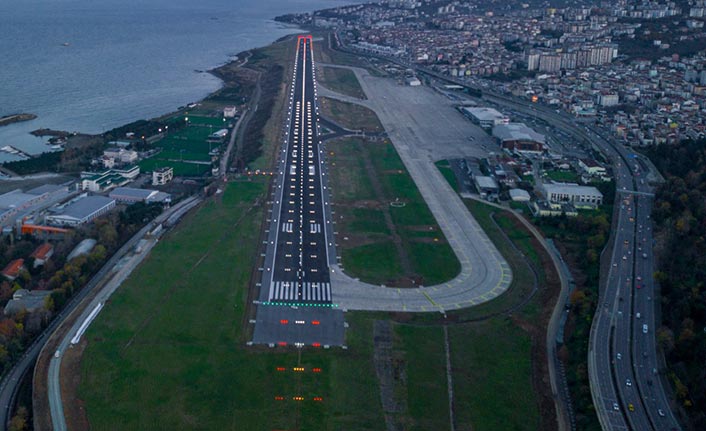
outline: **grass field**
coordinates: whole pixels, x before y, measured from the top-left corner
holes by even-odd
[[[451,168],[448,160],[442,160],[435,163],[435,164],[447,181],[458,194],[459,188],[458,181],[455,174]]]
[[[348,274],[368,282],[390,286],[433,285],[452,279],[460,270],[460,264],[390,141],[374,142],[352,137],[328,143],[331,185],[336,210],[338,237],[343,266]]]
[[[323,75],[319,79],[324,86],[339,93],[362,99],[367,99],[355,75],[352,70],[330,67],[322,67]]]
[[[230,183],[220,199],[208,202],[159,243],[147,260],[116,293],[86,334],[88,344],[81,366],[81,384],[78,398],[83,399],[92,430],[175,429],[262,430],[285,429],[318,430],[386,430],[373,358],[374,347],[373,326],[375,319],[393,319],[393,364],[397,370],[394,392],[405,401],[405,410],[394,415],[405,430],[449,429],[449,412],[442,321],[438,314],[413,315],[347,312],[346,349],[289,351],[285,349],[245,348],[249,330],[245,309],[249,278],[259,252],[259,227],[264,217],[265,180]],[[483,204],[468,202],[469,207],[509,262],[515,277],[510,291],[489,304],[448,314],[448,320],[457,430],[538,430],[539,415],[531,379],[530,338],[519,322],[530,328],[540,307],[538,297],[509,317],[488,317],[517,305],[533,290],[532,273],[498,226],[502,226],[518,248],[532,258],[527,234],[511,222],[509,216]],[[457,261],[391,144],[349,139],[327,144],[339,235],[347,272],[352,270],[345,253],[358,252],[361,268],[378,274],[408,265],[425,274],[423,280],[456,275],[447,265]],[[406,205],[398,209],[389,205],[397,199]],[[295,365],[306,368],[304,373],[293,372]],[[398,245],[408,252],[404,263]],[[311,373],[313,367],[321,368],[322,373]],[[389,241],[393,233],[400,242]],[[540,286],[545,279],[540,270]],[[300,394],[305,400],[293,401]]]
[[[148,159],[142,160],[139,164],[142,172],[149,172],[159,168],[169,166],[174,168],[175,175],[186,176],[200,176],[211,170],[210,165],[197,164],[178,161],[169,161],[153,157]]]
[[[347,350],[274,351],[246,348],[244,308],[248,278],[256,256],[257,228],[264,208],[253,203],[264,196],[264,182],[230,183],[220,202],[209,203],[156,246],[151,256],[117,292],[87,333],[88,345],[83,358],[79,398],[84,401],[92,429],[111,430],[154,429],[231,429],[235,430],[306,429],[326,430],[347,429],[384,430],[378,383],[374,371],[372,325],[375,318],[387,318],[385,314],[348,313]],[[488,322],[455,324],[449,328],[458,429],[525,429],[535,429],[536,417],[529,381],[527,335],[502,317]],[[413,430],[448,429],[448,403],[442,329],[438,326],[414,326],[394,323],[394,348],[400,357],[405,378],[398,389],[408,406],[399,419]],[[293,373],[293,366],[322,368],[322,373]],[[485,405],[496,401],[500,402],[501,414]],[[295,402],[290,397],[304,395],[305,401]],[[313,402],[314,396],[322,396],[323,402]]]
[[[574,183],[579,181],[580,178],[579,175],[571,171],[551,170],[546,172],[547,176],[552,180],[559,182],[570,182]]]
[[[319,105],[321,109],[321,115],[334,121],[346,128],[353,130],[358,130],[375,133],[384,131],[382,125],[374,112],[367,108],[360,105],[355,104],[324,97],[319,97]]]
[[[209,135],[220,129],[226,128],[227,124],[222,117],[214,117],[190,115],[186,114],[174,117],[173,122],[189,121],[189,126],[170,133],[160,140],[153,144],[153,148],[161,148],[160,153],[139,162],[141,170],[147,172],[151,171],[158,167],[172,166],[176,176],[199,176],[210,171],[210,165],[202,165],[187,163],[191,161],[207,162],[211,160],[209,153],[212,149],[218,148],[220,144],[209,144],[206,140]]]
[[[88,345],[82,363],[82,380],[79,397],[85,401],[92,429],[109,430],[154,429],[262,430],[277,429],[383,429],[372,361],[372,340],[369,321],[352,317],[348,321],[356,330],[348,339],[349,350],[308,350],[301,352],[246,349],[244,307],[250,272],[254,263],[263,208],[255,199],[264,197],[265,182],[243,182],[229,185],[221,201],[209,203],[157,246],[150,257],[116,293],[87,333]],[[304,366],[307,372],[292,372],[294,366]],[[300,403],[291,399],[298,395],[306,397]],[[324,402],[311,401],[314,396],[323,396]],[[311,373],[313,367],[323,368],[321,373]],[[275,371],[279,366],[287,368],[283,373]],[[284,401],[275,401],[276,396],[286,397]]]
[[[472,429],[476,431],[515,430],[524,430],[531,431],[539,429],[539,421],[536,398],[534,397],[531,379],[531,345],[529,336],[508,318],[495,318],[485,322],[452,326],[449,330],[452,366],[454,370],[454,388],[456,396],[456,419],[457,429]]]

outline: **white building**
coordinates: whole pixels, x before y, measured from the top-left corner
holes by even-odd
[[[548,201],[555,204],[570,203],[579,208],[593,208],[602,204],[603,196],[599,190],[591,186],[582,186],[572,183],[553,183],[542,185],[543,191]]]
[[[588,159],[584,158],[585,159],[579,159],[578,165],[585,173],[591,176],[605,176],[607,173],[605,168],[592,159]]]
[[[530,196],[528,192],[526,190],[520,189],[510,189],[509,192],[510,197],[512,201],[519,202],[527,202],[530,200]]]
[[[156,169],[152,172],[152,185],[163,185],[169,183],[173,178],[173,167],[163,167]]]
[[[475,123],[486,129],[491,129],[497,125],[509,123],[509,118],[496,110],[492,108],[484,107],[465,107],[461,109],[465,115]]]
[[[499,187],[496,181],[492,177],[486,176],[477,175],[473,177],[474,183],[478,192],[482,198],[489,200],[497,200],[498,195],[499,191]]]
[[[111,148],[104,150],[104,157],[112,159],[116,162],[123,163],[133,163],[138,160],[138,152],[131,150],[127,150],[123,148]]]
[[[598,97],[598,101],[599,105],[606,107],[614,106],[619,104],[619,98],[618,94],[600,94]]]
[[[237,112],[237,111],[236,107],[232,106],[225,106],[223,110],[223,117],[226,118],[234,118]]]
[[[139,165],[123,169],[111,169],[101,172],[82,172],[80,185],[82,190],[86,190],[96,192],[106,190],[124,185],[135,179],[139,175],[140,171]]]

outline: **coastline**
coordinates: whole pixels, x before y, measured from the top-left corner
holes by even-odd
[[[296,24],[280,22],[270,19],[278,24],[291,28],[292,32],[262,45],[247,49],[234,54],[227,55],[222,63],[209,69],[197,71],[200,73],[205,73],[219,80],[218,88],[211,91],[194,101],[186,103],[153,116],[133,120],[95,134],[84,133],[80,131],[76,132],[68,132],[63,129],[41,128],[30,131],[29,134],[39,138],[64,139],[70,136],[75,135],[94,137],[103,137],[110,132],[140,121],[158,121],[189,110],[189,106],[196,104],[200,105],[215,97],[225,89],[230,88],[232,80],[226,71],[240,68],[246,65],[253,52],[261,49],[265,49],[291,37],[296,34],[307,31]],[[0,124],[1,126],[24,121],[30,121],[39,117],[33,114],[13,114],[0,118],[0,120],[9,119],[5,124]],[[47,145],[47,150],[35,154],[23,151],[25,159],[33,159],[52,152]],[[19,161],[15,159],[11,159],[0,162],[0,168],[7,163]]]

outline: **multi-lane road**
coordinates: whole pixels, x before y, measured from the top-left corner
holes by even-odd
[[[289,97],[289,112],[274,186],[273,203],[270,214],[265,263],[263,268],[253,342],[259,344],[342,345],[344,337],[343,314],[332,301],[330,265],[335,263],[335,250],[331,220],[330,202],[323,148],[320,141],[315,68],[311,36],[299,36]]]
[[[659,373],[655,332],[656,327],[655,284],[652,276],[653,272],[652,228],[650,214],[653,200],[652,191],[646,179],[649,175],[649,168],[637,157],[617,145],[613,154],[615,158],[617,195],[616,199],[617,217],[609,269],[600,297],[601,303],[594,317],[589,350],[589,370],[593,397],[602,426],[607,430],[677,430],[681,428],[672,412]],[[595,139],[599,141],[604,139],[596,134]]]
[[[621,145],[597,133],[597,129],[587,126],[579,127],[571,118],[541,106],[530,106],[501,95],[483,95],[500,106],[510,106],[528,115],[540,117],[579,141],[588,142],[603,153],[613,165],[617,191],[612,252],[609,262],[608,273],[600,290],[599,303],[592,327],[588,360],[592,394],[600,422],[604,430],[680,430],[679,425],[671,410],[659,371],[655,333],[656,324],[655,285],[652,276],[654,269],[650,212],[653,198],[647,178],[652,176],[648,165]]]

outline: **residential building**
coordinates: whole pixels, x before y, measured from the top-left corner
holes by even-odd
[[[34,251],[30,256],[30,257],[34,258],[34,262],[33,266],[36,267],[44,265],[49,258],[53,255],[54,250],[54,246],[48,242],[42,244],[38,247]]]
[[[235,106],[225,106],[223,110],[223,117],[226,118],[233,118],[236,116],[237,110]]]
[[[46,298],[51,295],[51,291],[45,290],[35,290],[31,291],[24,289],[19,289],[13,293],[13,297],[6,305],[3,311],[5,316],[12,316],[18,313],[23,312],[30,313],[44,309],[46,302]]]
[[[603,176],[607,174],[606,169],[595,161],[596,160],[585,158],[581,158],[578,162],[579,167],[587,174],[591,176]]]
[[[163,167],[155,169],[152,173],[152,185],[162,185],[166,184],[172,180],[174,175],[173,167]]]
[[[24,259],[15,259],[7,264],[5,268],[0,272],[5,278],[11,281],[15,280],[19,276],[20,272],[24,269]]]

